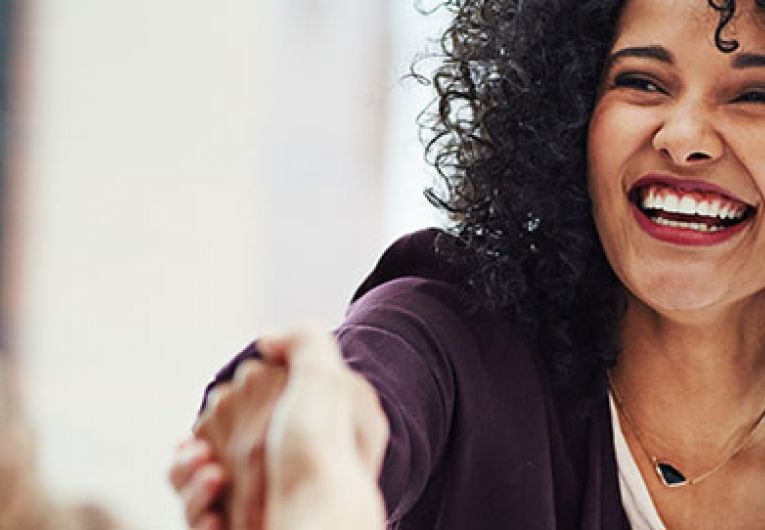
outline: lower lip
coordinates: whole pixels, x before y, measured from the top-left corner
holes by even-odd
[[[701,232],[689,229],[666,226],[656,224],[641,211],[636,205],[631,203],[632,212],[641,228],[651,236],[662,241],[678,245],[697,246],[701,246],[716,245],[728,240],[746,228],[751,223],[752,217],[746,220],[730,227],[714,232]]]

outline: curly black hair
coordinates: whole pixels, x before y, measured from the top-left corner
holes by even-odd
[[[432,78],[437,92],[435,112],[422,114],[427,156],[440,175],[443,186],[425,191],[429,201],[450,214],[452,237],[439,239],[439,251],[468,271],[467,281],[486,303],[505,312],[534,337],[556,381],[600,395],[605,391],[605,369],[615,364],[619,351],[618,325],[626,306],[625,292],[607,262],[594,226],[587,188],[587,136],[589,120],[595,106],[604,63],[614,38],[624,0],[446,0],[440,6],[454,11],[453,21],[440,42],[445,59]],[[714,40],[721,53],[737,50],[739,42],[725,39],[725,28],[736,12],[736,0],[706,0],[720,17]],[[756,0],[760,8],[765,0]]]

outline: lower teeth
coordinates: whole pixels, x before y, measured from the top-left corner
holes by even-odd
[[[723,226],[712,226],[702,223],[697,223],[678,221],[670,220],[660,217],[654,217],[650,220],[656,224],[670,227],[687,229],[702,232],[716,232],[722,230]]]

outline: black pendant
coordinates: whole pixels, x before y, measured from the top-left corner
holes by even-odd
[[[670,464],[662,462],[656,462],[656,471],[663,484],[668,487],[678,487],[686,485],[688,482],[687,478],[678,470]]]

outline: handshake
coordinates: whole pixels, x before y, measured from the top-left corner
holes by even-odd
[[[183,503],[187,522],[192,530],[291,530],[384,529],[385,509],[377,481],[388,440],[388,424],[374,389],[365,379],[346,366],[333,339],[322,332],[309,328],[285,337],[258,340],[261,360],[250,359],[239,364],[232,381],[217,385],[208,395],[207,404],[195,424],[192,438],[180,443],[170,471],[170,480]]]

